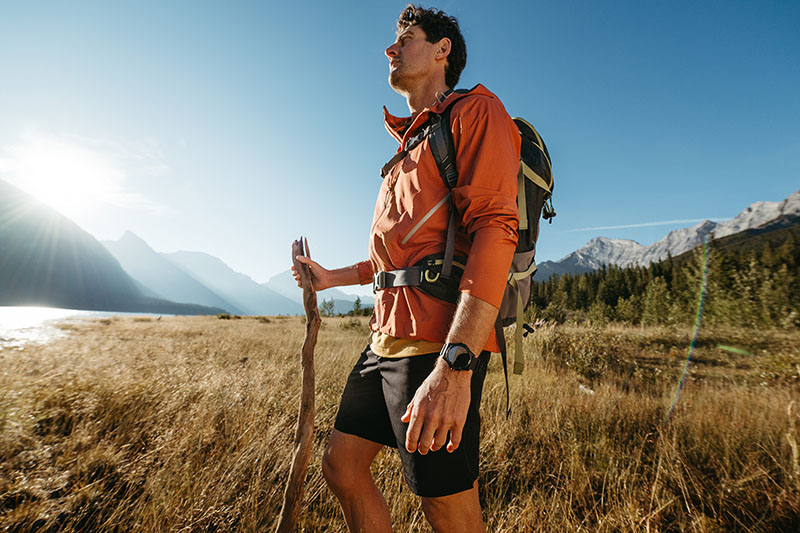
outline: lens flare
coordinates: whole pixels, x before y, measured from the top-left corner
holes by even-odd
[[[748,356],[753,354],[745,349],[734,346],[731,346],[719,344],[716,347],[721,350],[727,351],[739,355],[743,355]]]
[[[704,301],[706,293],[707,277],[708,273],[709,245],[708,239],[705,240],[703,254],[703,265],[700,290],[698,298],[697,309],[694,324],[692,337],[679,381],[676,387],[668,410],[664,418],[664,423],[667,423],[677,403],[678,399],[686,378],[698,335],[700,327]]]

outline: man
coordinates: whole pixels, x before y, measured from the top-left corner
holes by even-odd
[[[431,256],[442,257],[451,206],[455,206],[458,223],[455,239],[456,260],[453,271],[461,274],[456,304],[415,286],[378,286],[371,325],[372,339],[349,376],[323,462],[324,478],[339,500],[350,531],[391,532],[389,509],[370,473],[371,462],[384,445],[398,448],[409,488],[421,497],[424,514],[436,532],[484,531],[477,486],[481,391],[490,352],[500,350],[493,330],[517,239],[518,221],[516,195],[520,145],[519,133],[497,97],[480,85],[466,94],[452,92],[466,63],[466,47],[456,20],[440,11],[408,6],[398,20],[396,41],[385,50],[390,64],[389,84],[406,99],[411,117],[395,118],[384,109],[386,129],[401,143],[396,160],[387,170],[378,197],[370,236],[369,260],[331,271],[304,257],[297,259],[309,266],[316,291],[335,286],[372,283],[374,273],[408,268]],[[441,177],[427,140],[402,155],[408,141],[421,130],[432,113],[440,113],[449,106],[459,180],[451,192]]]

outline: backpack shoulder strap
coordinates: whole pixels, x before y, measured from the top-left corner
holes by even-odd
[[[445,108],[443,112],[434,116],[432,119],[431,129],[428,137],[432,153],[440,174],[445,184],[449,189],[453,189],[456,185],[458,177],[458,173],[456,165],[456,157],[455,150],[450,122],[451,110],[455,102],[453,102]]]
[[[450,191],[457,185],[458,176],[455,151],[450,123],[450,113],[453,103],[450,103],[441,114],[433,115],[430,132],[428,138],[432,153],[442,179]],[[447,230],[444,255],[441,276],[445,279],[449,279],[451,273],[455,242],[455,229],[457,225],[457,214],[455,204],[451,193],[450,198],[450,215]]]
[[[441,177],[448,189],[452,190],[457,185],[458,175],[456,163],[456,153],[453,140],[450,118],[453,105],[461,99],[450,103],[441,113],[432,116],[430,131],[428,137],[433,156]],[[450,217],[446,237],[444,259],[441,274],[443,278],[448,279],[450,275],[454,253],[455,231],[457,224],[457,213],[454,201],[451,194],[450,199]],[[456,90],[455,92],[466,94],[470,92],[469,90]]]
[[[456,154],[450,121],[452,107],[461,100],[461,97],[446,106],[444,110],[440,113],[433,115],[432,120],[432,126],[429,135],[429,140],[433,156],[443,180],[449,189],[453,189],[457,184],[458,174],[456,163]],[[467,96],[474,88],[472,89],[458,89],[451,91]]]

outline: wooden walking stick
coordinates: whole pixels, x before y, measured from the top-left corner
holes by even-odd
[[[310,271],[306,265],[295,260],[298,255],[310,256],[307,240],[302,237],[292,243],[292,261],[300,277],[300,283],[303,290],[303,301],[307,319],[305,338],[302,347],[302,387],[300,409],[295,436],[294,455],[284,494],[284,500],[276,533],[289,533],[294,531],[302,502],[305,476],[311,453],[314,424],[314,350],[321,321],[317,305],[317,300]]]

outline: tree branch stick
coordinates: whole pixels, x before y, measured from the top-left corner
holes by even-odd
[[[301,236],[301,240],[294,241],[292,245],[292,259],[295,269],[299,272],[301,285],[303,290],[303,301],[307,319],[306,324],[306,333],[302,348],[302,387],[300,409],[295,437],[294,455],[284,494],[284,500],[276,533],[289,533],[294,531],[302,502],[305,476],[311,453],[314,427],[314,350],[321,321],[317,305],[317,299],[308,267],[294,259],[299,255],[310,257],[307,241]]]

